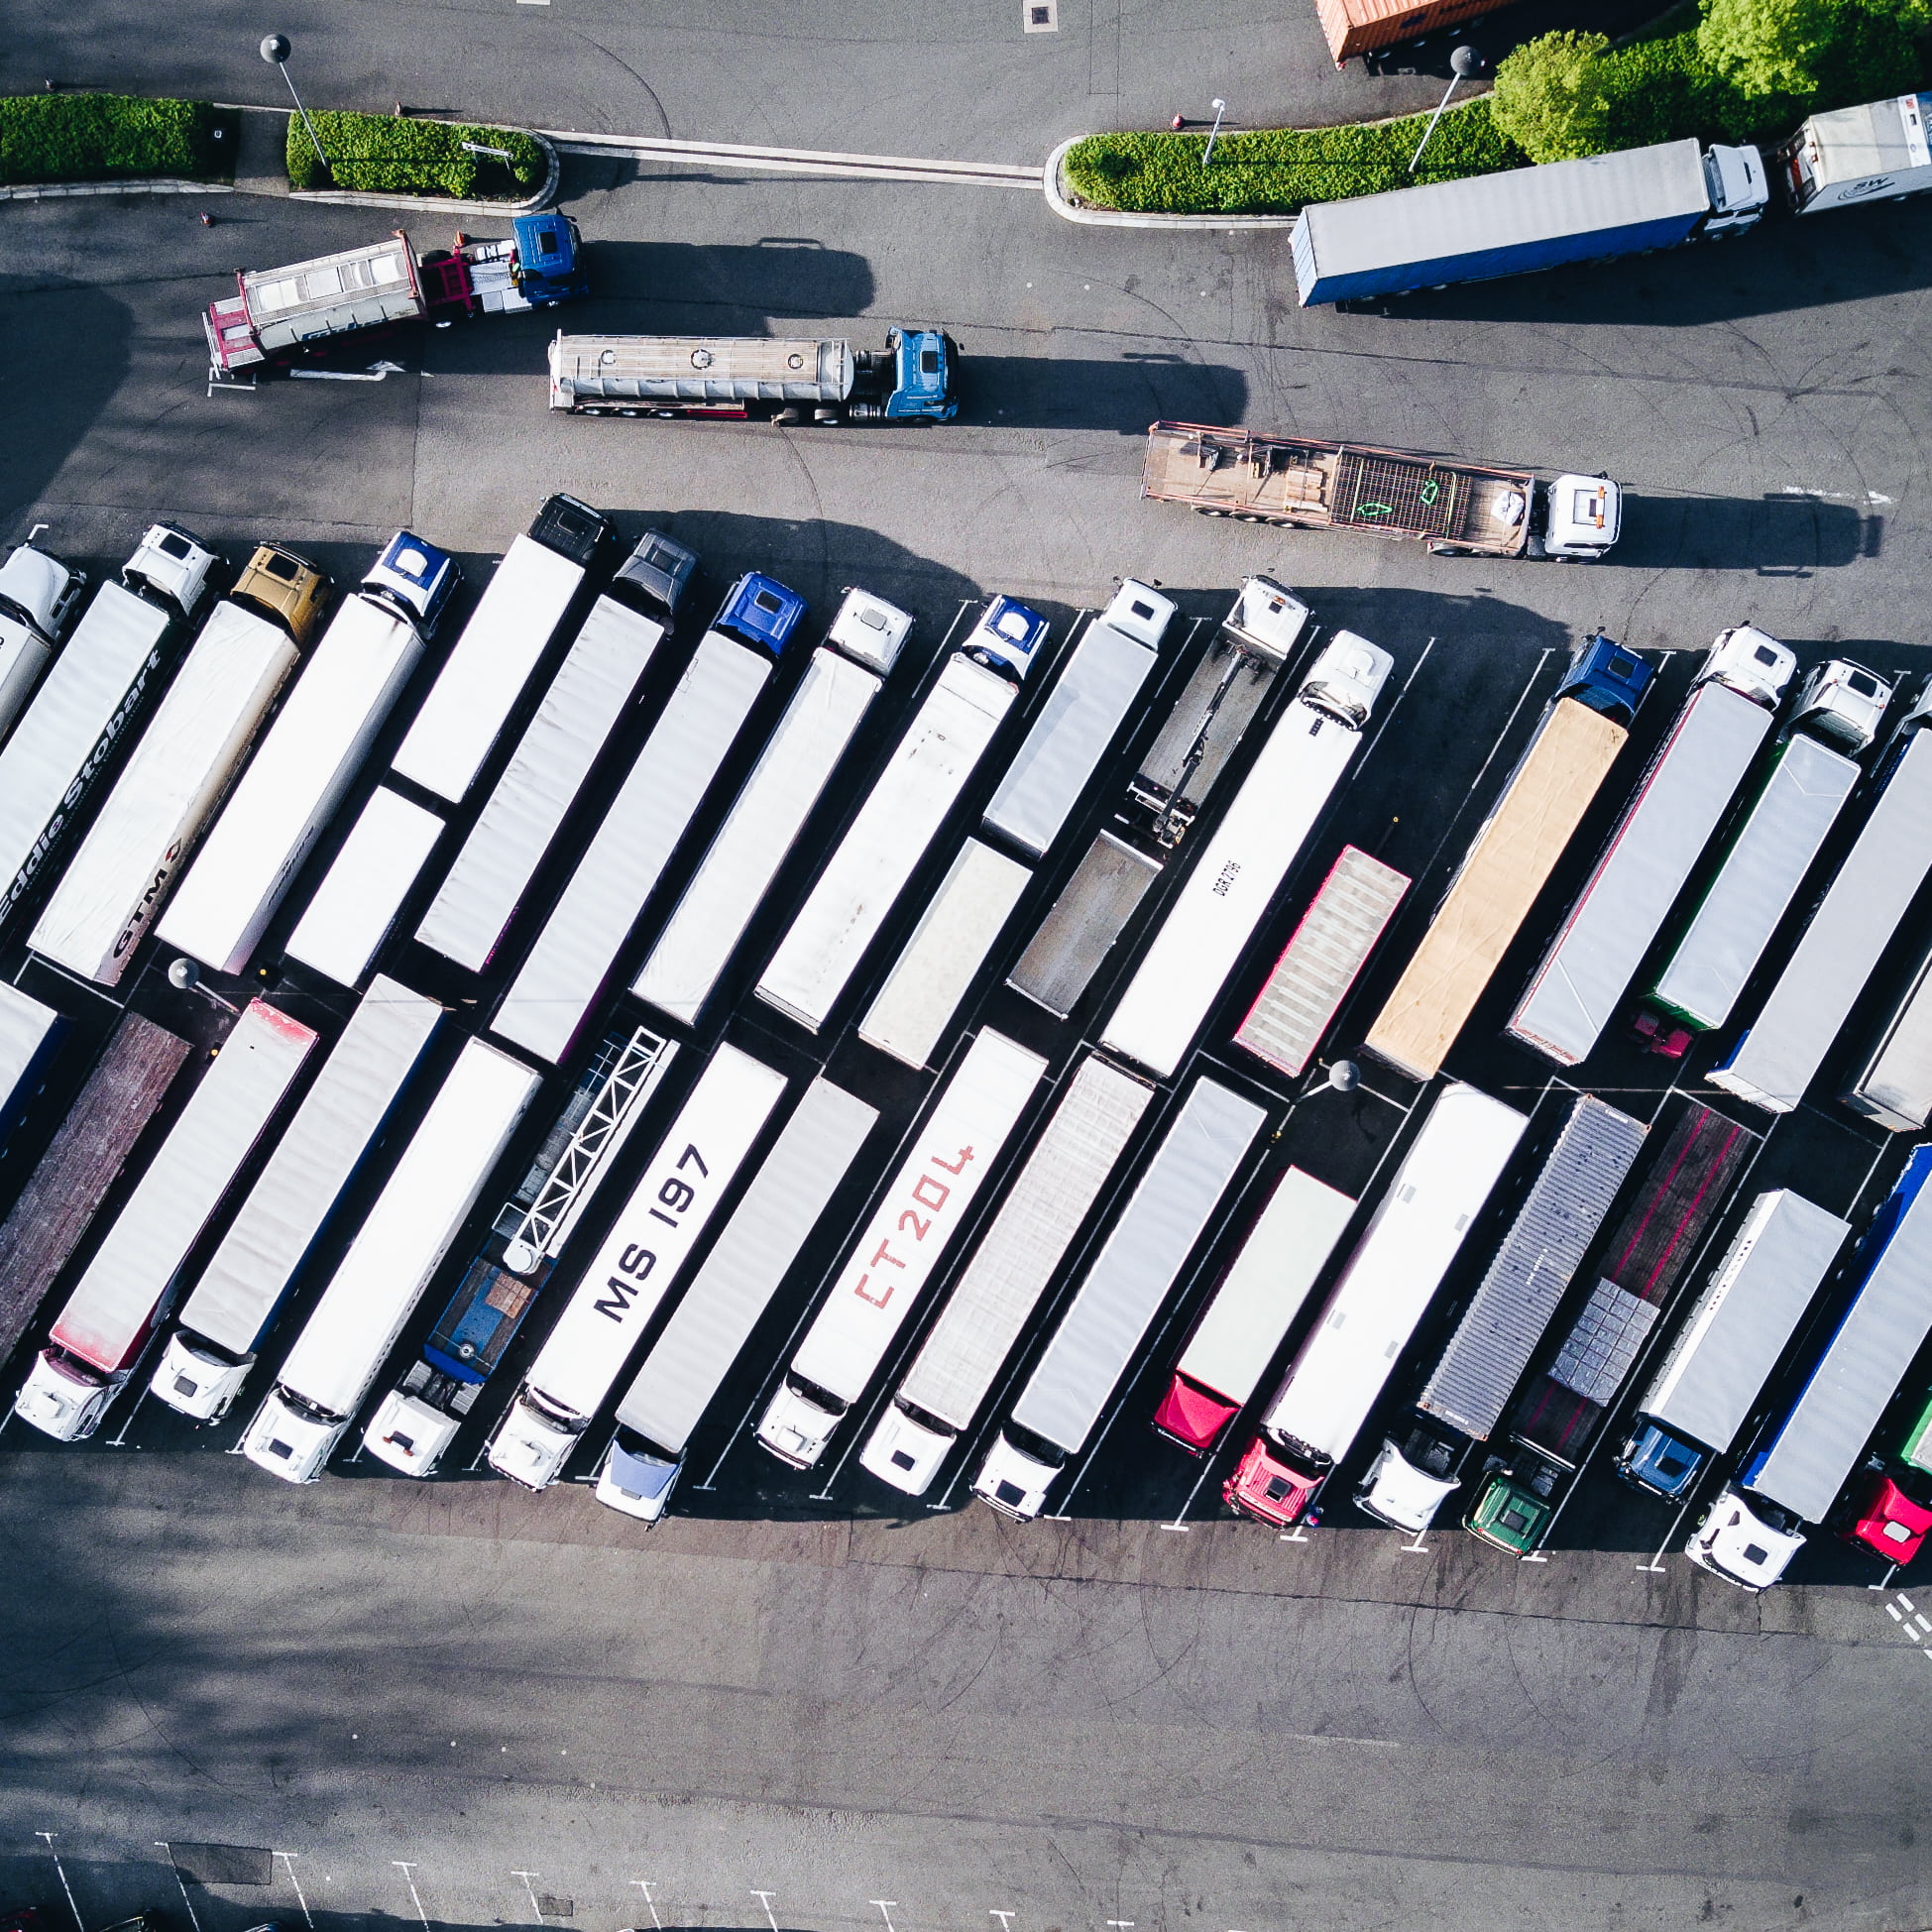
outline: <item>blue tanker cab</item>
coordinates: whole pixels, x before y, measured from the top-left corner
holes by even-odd
[[[398,530],[385,547],[376,564],[362,580],[362,593],[413,625],[425,641],[432,636],[462,575],[454,557],[406,530]]]
[[[888,339],[896,357],[896,386],[883,410],[886,420],[952,420],[958,413],[958,403],[951,391],[957,347],[942,331],[891,329]]]
[[[965,655],[1019,682],[1023,680],[1039,647],[1045,642],[1049,627],[1047,619],[1014,599],[1003,595],[994,598],[960,647]]]
[[[780,655],[807,611],[805,599],[760,572],[747,572],[733,585],[711,628],[774,656]]]

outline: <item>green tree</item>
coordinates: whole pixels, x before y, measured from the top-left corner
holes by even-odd
[[[1603,35],[1567,31],[1550,33],[1525,45],[1499,63],[1494,86],[1493,111],[1497,129],[1538,164],[1602,153],[1611,144],[1610,103],[1606,95],[1603,59],[1611,44]]]
[[[1922,62],[1917,41],[1932,23],[1932,0],[1705,0],[1697,41],[1705,60],[1746,96],[1781,94],[1807,98],[1822,92],[1832,94],[1899,91],[1916,86]]]

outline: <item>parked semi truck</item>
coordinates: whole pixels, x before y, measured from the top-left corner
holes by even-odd
[[[1367,1514],[1397,1529],[1420,1534],[1464,1478],[1472,1449],[1491,1437],[1589,1247],[1601,1228],[1644,1142],[1645,1126],[1592,1094],[1578,1095],[1512,1219],[1509,1230],[1425,1379],[1414,1410],[1395,1423],[1359,1486],[1355,1502]]]
[[[499,1004],[492,1030],[547,1061],[561,1063],[605,984],[617,958],[770,679],[772,668],[805,614],[805,601],[761,573],[747,573],[733,586],[579,859],[548,919]]]
[[[832,1280],[831,1287],[756,1426],[756,1440],[791,1468],[810,1468],[819,1460],[840,1422],[863,1394],[904,1321],[939,1269],[1045,1073],[1046,1061],[990,1029],[983,1029],[966,1050],[905,1144],[905,1153]]]
[[[1160,1309],[1209,1226],[1267,1117],[1260,1106],[1211,1080],[1198,1079],[1169,1124],[1105,1242],[1059,1320],[974,1476],[973,1492],[1000,1514],[1025,1522],[1038,1517],[1062,1472],[1083,1449]]]
[[[243,1437],[242,1452],[260,1467],[290,1483],[313,1482],[350,1426],[397,1338],[446,1255],[541,1082],[533,1071],[482,1041],[467,1040],[283,1363],[277,1381]]]
[[[1526,1115],[1458,1081],[1437,1095],[1249,1443],[1223,1487],[1223,1498],[1234,1511],[1285,1530],[1300,1521],[1356,1439],[1394,1367],[1507,1165],[1528,1123]]]
[[[861,1467],[909,1497],[924,1495],[988,1399],[997,1376],[1089,1217],[1154,1094],[1150,1085],[1089,1053],[1065,1087],[1049,1119],[859,1454]]]
[[[371,794],[284,946],[284,959],[304,965],[347,988],[360,988],[445,829],[444,820],[384,784]]]
[[[1101,1045],[1165,1079],[1175,1072],[1363,744],[1362,733],[1395,662],[1390,654],[1349,630],[1338,630],[1323,647],[1299,691],[1279,717],[1253,765],[1166,914],[1102,1031]]]
[[[427,319],[440,326],[460,317],[551,306],[589,293],[579,229],[570,217],[552,211],[512,217],[509,239],[471,240],[459,234],[451,248],[417,256],[401,229],[384,240],[285,267],[237,273],[237,292],[210,305],[201,317],[213,375],[218,379],[300,362],[350,336],[365,335]]]
[[[1792,1401],[1756,1432],[1731,1480],[1709,1508],[1685,1547],[1692,1562],[1750,1591],[1763,1590],[1779,1580],[1812,1527],[1826,1523],[1908,1367],[1932,1327],[1932,1200],[1925,1189],[1932,1172],[1932,1144],[1916,1149],[1850,1262],[1849,1296],[1823,1349]]]
[[[959,411],[955,381],[960,351],[942,330],[896,326],[888,329],[883,350],[862,350],[845,339],[691,337],[558,333],[548,349],[550,408],[605,415],[742,419],[754,415],[782,423],[933,422],[951,420]]]
[[[34,545],[32,538],[46,525],[37,525],[27,541],[15,546],[0,567],[0,742],[24,707],[77,613],[87,580],[86,576]]]
[[[1696,676],[1689,696],[1636,788],[1589,878],[1568,911],[1506,1029],[1510,1036],[1561,1066],[1575,1066],[1592,1051],[1725,813],[1760,745],[1770,731],[1777,704],[1796,664],[1791,651],[1748,625],[1721,633]]]
[[[597,1500],[646,1524],[662,1517],[682,1470],[692,1435],[847,1177],[877,1120],[877,1110],[820,1077],[807,1089],[618,1406],[616,1432],[597,1471]]]
[[[1615,545],[1621,532],[1622,488],[1604,476],[1562,475],[1550,482],[1534,474],[1362,445],[1162,420],[1151,427],[1144,463],[1141,497],[1187,506],[1203,514],[1284,527],[1353,531],[1422,541],[1435,554],[1583,561],[1599,559]]]
[[[1792,213],[1800,215],[1881,199],[1896,199],[1932,188],[1932,146],[1928,145],[1927,125],[1932,124],[1932,96],[1912,93],[1811,116],[1771,155],[1771,174]]]
[[[1414,1080],[1431,1080],[1440,1069],[1617,760],[1653,672],[1642,658],[1598,634],[1577,655],[1458,866],[1421,940],[1367,1034],[1364,1049]]]
[[[138,1362],[168,1304],[187,1255],[270,1122],[316,1040],[314,1031],[258,998],[245,1008],[83,1271],[29,1371],[14,1407],[22,1419],[57,1440],[74,1441],[92,1434]]]
[[[1463,1523],[1479,1538],[1518,1556],[1531,1555],[1545,1541],[1558,1508],[1613,1413],[1617,1399],[1752,1157],[1755,1143],[1745,1130],[1711,1110],[1691,1102],[1658,1145],[1595,1261],[1590,1296],[1516,1404],[1508,1424],[1508,1441],[1486,1459],[1483,1483]]]
[[[587,1264],[558,1321],[545,1339],[487,1448],[491,1467],[528,1488],[539,1491],[557,1480],[655,1313],[674,1285],[785,1090],[784,1076],[730,1045],[720,1045],[650,1157],[629,1197]]]
[[[316,1239],[391,1119],[442,1017],[441,1005],[391,979],[378,976],[355,1010],[180,1310],[178,1325],[166,1341],[150,1386],[162,1402],[198,1421],[214,1421],[230,1409]]]

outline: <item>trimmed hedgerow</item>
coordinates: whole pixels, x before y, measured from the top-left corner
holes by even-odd
[[[311,113],[315,131],[328,155],[330,166],[325,171],[301,115],[289,117],[286,151],[288,176],[293,189],[335,189],[484,199],[518,199],[543,181],[547,163],[537,143],[524,132],[501,128],[327,110]],[[511,163],[471,153],[461,145],[465,141],[511,153]]]
[[[214,179],[232,176],[238,118],[205,102],[169,99],[150,100],[103,93],[54,93],[0,98],[0,183],[18,184],[163,176]]]

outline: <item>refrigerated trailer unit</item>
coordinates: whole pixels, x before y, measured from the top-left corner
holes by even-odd
[[[1520,1557],[1532,1554],[1542,1544],[1571,1484],[1594,1446],[1651,1332],[1660,1320],[1756,1150],[1752,1135],[1722,1115],[1691,1102],[1662,1139],[1595,1260],[1593,1285],[1581,1310],[1567,1324],[1510,1413],[1505,1445],[1492,1451],[1464,1526],[1479,1538]]]
[[[987,1028],[973,1040],[905,1144],[906,1153],[832,1280],[831,1287],[756,1426],[756,1438],[773,1456],[797,1469],[815,1465],[836,1428],[864,1392],[903,1323],[938,1270],[1045,1072],[1046,1061]]]
[[[1046,1294],[1154,1095],[1148,1084],[1090,1054],[1075,1075],[860,1453],[860,1466],[907,1496],[925,1495],[957,1440],[969,1428],[1026,1323]]]
[[[80,976],[111,986],[119,983],[140,941],[145,937],[298,658],[296,647],[283,627],[232,601],[216,605],[28,938],[30,948]]]
[[[585,1270],[488,1446],[490,1466],[528,1488],[539,1491],[556,1481],[660,1306],[673,1288],[785,1089],[784,1077],[729,1045],[720,1046],[644,1168],[644,1172]]]
[[[385,786],[379,786],[369,799],[286,943],[284,954],[350,989],[359,986],[396,923],[399,911],[444,829],[442,819]]]
[[[1467,851],[1416,951],[1367,1034],[1364,1049],[1415,1080],[1434,1079],[1597,795],[1629,736],[1636,709],[1653,673],[1642,658],[1597,635],[1580,652]]]
[[[973,1492],[1001,1514],[1026,1522],[1039,1516],[1054,1482],[1086,1445],[1109,1399],[1215,1213],[1267,1118],[1264,1109],[1213,1080],[1197,1079],[1146,1166],[1097,1257],[1065,1310],[974,1477]]]
[[[402,1327],[461,1229],[540,1083],[534,1072],[482,1041],[467,1041],[303,1326],[241,1445],[245,1456],[289,1483],[313,1481],[349,1427]]]
[[[1343,629],[1324,646],[1298,695],[1282,714],[1215,832],[1196,859],[1102,1031],[1101,1045],[1166,1079],[1176,1071],[1361,746],[1363,730],[1394,663],[1390,653]]]
[[[415,931],[419,942],[474,972],[489,965],[565,817],[603,750],[665,634],[664,625],[600,596]]]
[[[876,1123],[878,1111],[820,1077],[807,1089],[618,1406],[616,1434],[598,1470],[597,1500],[640,1521],[653,1522],[664,1514],[695,1430]]]
[[[1794,1400],[1757,1434],[1734,1476],[1709,1508],[1685,1548],[1692,1561],[1746,1590],[1761,1591],[1778,1581],[1812,1526],[1824,1524],[1932,1324],[1932,1201],[1924,1192],[1932,1170],[1932,1144],[1915,1149],[1898,1181],[1856,1250],[1850,1269],[1850,1298]]]
[[[1472,1445],[1488,1441],[1642,1149],[1647,1127],[1594,1095],[1578,1095],[1481,1281],[1423,1385],[1413,1414],[1391,1431],[1357,1491],[1357,1506],[1379,1521],[1420,1535],[1463,1479]]]
[[[1452,1083],[1438,1094],[1261,1421],[1261,1426],[1223,1487],[1223,1498],[1236,1512],[1285,1529],[1298,1522],[1355,1441],[1395,1366],[1528,1126],[1527,1116],[1463,1083]]]
[[[313,1031],[257,998],[241,1015],[82,1273],[29,1372],[14,1406],[21,1418],[59,1441],[90,1436],[132,1373],[169,1301],[188,1254],[273,1117],[315,1041]]]
[[[360,1002],[183,1306],[157,1365],[150,1389],[161,1401],[198,1421],[212,1421],[224,1415],[238,1394],[304,1259],[392,1113],[443,1015],[440,1004],[380,975]]]
[[[1575,1066],[1591,1053],[1728,807],[1756,751],[1771,729],[1775,707],[1796,663],[1788,649],[1748,625],[1722,634],[1698,673],[1692,691],[1636,788],[1586,884],[1573,902],[1506,1029],[1510,1036],[1561,1066]]]
[[[1657,1371],[1641,1396],[1616,1467],[1621,1475],[1640,1488],[1673,1503],[1686,1498],[1713,1457],[1727,1454],[1850,1232],[1850,1224],[1787,1189],[1759,1195]]]

